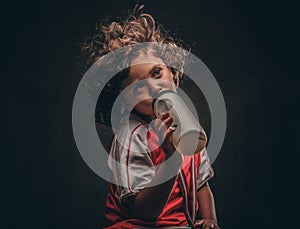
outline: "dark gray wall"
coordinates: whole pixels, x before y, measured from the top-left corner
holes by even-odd
[[[146,8],[161,24],[182,34],[183,40],[193,46],[192,51],[205,62],[217,79],[224,95],[228,114],[228,124],[226,137],[222,150],[214,164],[216,176],[211,185],[215,195],[219,221],[222,228],[257,228],[288,228],[288,224],[294,227],[298,224],[295,220],[298,205],[294,202],[296,198],[296,167],[299,149],[296,145],[299,136],[296,132],[298,99],[297,95],[299,82],[296,62],[295,41],[294,33],[298,28],[296,9],[292,1],[277,2],[273,1],[210,1],[206,0],[158,1],[145,0]],[[134,4],[130,0],[93,1],[64,1],[14,1],[3,7],[1,35],[2,42],[2,80],[3,115],[5,138],[3,142],[2,160],[4,181],[1,189],[5,191],[3,203],[6,228],[101,228],[103,224],[104,202],[107,191],[107,183],[91,171],[83,161],[76,147],[72,132],[71,119],[71,110],[74,93],[82,76],[76,72],[75,57],[79,55],[78,41],[93,33],[96,22],[110,15],[115,15]]]

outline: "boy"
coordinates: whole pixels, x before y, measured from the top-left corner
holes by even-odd
[[[164,90],[171,90],[175,91],[183,74],[180,70],[184,64],[184,53],[177,52],[170,54],[170,50],[159,50],[154,47],[145,47],[145,49],[128,51],[128,61],[130,67],[121,71],[106,85],[103,92],[98,101],[96,112],[97,120],[103,124],[111,125],[110,111],[113,104],[118,95],[123,92],[125,102],[122,106],[121,112],[127,109],[130,114],[129,119],[122,123],[111,145],[109,161],[108,162],[116,184],[111,184],[106,202],[106,217],[108,221],[108,228],[139,228],[152,227],[161,228],[166,227],[179,228],[190,227],[207,229],[212,228],[218,229],[213,196],[207,181],[213,177],[213,173],[205,147],[202,151],[192,156],[183,156],[177,152],[172,143],[172,133],[175,129],[171,125],[173,119],[168,112],[155,117],[152,105],[154,97]],[[151,15],[142,13],[142,7],[137,7],[124,22],[114,22],[100,28],[99,34],[87,42],[83,48],[84,53],[89,56],[88,64],[94,63],[106,54],[114,50],[133,44],[144,42],[151,42],[164,43],[170,46],[177,46],[176,41],[158,26]],[[175,171],[174,175],[169,179],[163,179],[168,175],[170,170]],[[146,60],[144,64],[137,64],[140,59]],[[111,64],[114,68],[119,66]]]

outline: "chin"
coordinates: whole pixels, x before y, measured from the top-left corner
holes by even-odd
[[[144,109],[134,109],[135,112],[139,115],[145,117],[143,118],[152,119],[155,117],[153,110],[150,110],[148,111]]]

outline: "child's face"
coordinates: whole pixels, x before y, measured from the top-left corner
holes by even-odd
[[[165,65],[161,59],[149,54],[148,55],[142,54],[137,58],[146,58],[148,63],[144,64],[140,64],[134,65],[134,61],[130,69],[129,75],[122,83],[122,88],[128,87],[124,96],[125,98],[134,109],[142,115],[153,116],[154,112],[152,108],[153,97],[162,91],[167,90],[171,90],[175,91],[176,87],[173,80],[173,75],[170,69]]]

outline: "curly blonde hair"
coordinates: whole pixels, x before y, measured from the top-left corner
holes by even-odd
[[[126,46],[146,42],[154,42],[160,44],[167,44],[167,48],[162,49],[158,48],[154,54],[158,57],[162,59],[165,64],[170,68],[174,76],[174,82],[177,86],[184,75],[182,70],[185,63],[185,59],[186,53],[175,48],[182,46],[182,42],[179,38],[170,35],[168,31],[164,27],[157,23],[151,15],[143,12],[143,5],[135,5],[137,6],[130,12],[125,20],[114,21],[107,24],[102,23],[96,27],[96,34],[85,41],[82,46],[81,51],[84,57],[83,66],[86,69],[98,61],[104,56],[114,50],[116,50]],[[110,113],[112,106],[120,90],[121,82],[129,75],[129,69],[123,66],[129,66],[133,58],[137,56],[137,51],[134,47],[126,51],[127,59],[120,63],[115,63],[111,62],[106,64],[118,68],[119,73],[112,78],[105,86],[101,93],[97,102],[96,111],[96,121],[111,127]]]

